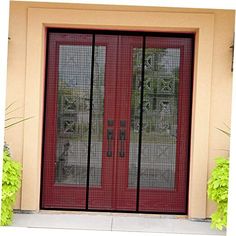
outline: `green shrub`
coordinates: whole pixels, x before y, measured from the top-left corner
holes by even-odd
[[[208,197],[215,202],[216,202],[217,206],[217,210],[211,215],[212,221],[212,227],[221,230],[226,227],[227,223],[227,212],[228,194],[228,190],[229,168],[229,160],[226,159],[222,157],[216,160],[216,166],[213,170],[211,174],[210,178],[208,182]]]
[[[13,205],[15,201],[17,191],[19,190],[21,183],[21,165],[12,159],[9,151],[8,147],[4,146],[3,161],[3,166],[2,187],[2,199],[1,220],[1,225],[9,225],[12,223],[13,209]]]

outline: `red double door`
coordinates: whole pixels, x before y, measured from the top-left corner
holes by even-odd
[[[192,60],[193,39],[191,35],[155,35],[132,33],[107,32],[67,31],[48,30],[45,111],[44,145],[41,207],[45,209],[72,209],[147,212],[174,213],[186,213],[187,209],[188,169],[191,108]]]

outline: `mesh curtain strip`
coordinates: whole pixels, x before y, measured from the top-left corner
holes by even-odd
[[[45,108],[45,127],[42,194],[42,208],[121,211],[143,212],[186,213],[190,122],[192,74],[192,51],[193,41],[192,37],[181,37],[138,34],[96,31],[89,33],[85,31],[61,32],[48,31],[48,37],[46,106]]]

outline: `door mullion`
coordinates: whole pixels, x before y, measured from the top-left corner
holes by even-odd
[[[137,185],[136,204],[136,210],[138,213],[139,209],[139,203],[140,185],[140,180],[141,166],[141,162],[142,138],[142,131],[143,113],[143,105],[144,89],[145,63],[145,54],[146,40],[146,36],[143,36],[143,40],[142,55],[142,68],[141,81],[141,85],[140,104],[140,118],[139,131],[139,135],[138,154],[138,160],[137,179]]]
[[[93,98],[93,87],[94,73],[94,69],[95,51],[95,34],[94,32],[92,39],[92,51],[91,68],[91,75],[90,92],[90,98],[89,115],[89,126],[88,143],[88,152],[87,169],[87,173],[86,190],[86,210],[88,210],[89,196],[89,186],[90,168],[90,163],[91,141],[92,123],[92,116]]]

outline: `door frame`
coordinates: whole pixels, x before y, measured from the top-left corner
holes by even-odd
[[[187,32],[196,34],[194,66],[193,105],[191,145],[189,206],[188,217],[202,218],[206,217],[206,193],[208,152],[209,148],[210,114],[210,107],[212,72],[213,40],[214,36],[214,13],[188,12],[182,12],[178,11],[174,13],[162,11],[157,13],[157,9],[152,12],[145,11],[145,8],[132,10],[133,18],[130,18],[130,12],[125,11],[125,7],[118,11],[115,7],[105,12],[95,5],[84,9],[67,9],[31,8],[28,6],[27,44],[26,59],[27,65],[26,69],[25,106],[25,118],[34,115],[36,118],[24,124],[24,128],[23,163],[24,167],[22,187],[21,210],[39,210],[40,186],[40,175],[42,138],[43,116],[43,103],[45,56],[45,27],[69,27],[80,28],[130,30],[137,29],[145,31]],[[201,176],[198,175],[199,169],[203,170]],[[31,191],[31,197],[26,193]],[[32,146],[32,141],[36,144]]]

